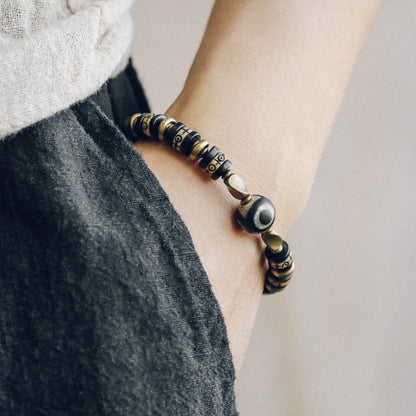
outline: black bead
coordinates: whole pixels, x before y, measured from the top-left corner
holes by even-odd
[[[164,140],[167,144],[172,145],[174,137],[179,130],[185,126],[183,123],[177,122],[171,126],[166,129],[163,136],[164,138]]]
[[[287,242],[283,240],[282,243],[282,247],[281,251],[275,253],[271,251],[270,247],[266,247],[265,254],[266,258],[270,261],[271,261],[275,263],[280,263],[284,261],[289,255],[290,254],[290,250]]]
[[[223,164],[211,175],[211,177],[213,180],[217,180],[219,178],[224,176],[229,170],[232,164],[231,161],[227,160],[225,160]]]
[[[180,150],[180,152],[188,156],[191,152],[192,148],[193,147],[195,143],[201,139],[201,137],[199,133],[195,131],[191,131],[185,138],[182,143]]]
[[[260,233],[265,231],[271,227],[275,218],[275,210],[271,201],[265,197],[260,195],[252,195],[250,201],[245,204],[242,204],[237,210],[237,221],[248,233]],[[266,210],[266,214],[262,214],[265,212]]]
[[[269,282],[270,283],[277,286],[278,284],[287,282],[292,278],[292,274],[289,275],[284,277],[278,277],[272,274],[271,269],[269,268],[266,274],[266,278]]]
[[[149,138],[143,133],[142,126],[142,122],[143,118],[148,114],[146,113],[142,113],[135,121],[133,125],[133,131],[136,136],[137,136],[136,141],[137,139],[138,138],[142,138],[140,139]]]
[[[131,126],[131,118],[129,117],[125,119],[123,125],[123,130],[126,136],[131,142],[135,143],[138,139],[133,132]],[[134,126],[133,127],[134,129]]]
[[[150,132],[152,137],[157,139],[158,137],[158,129],[162,121],[167,118],[166,115],[162,114],[158,114],[160,115],[155,115],[151,120],[150,122],[149,129]]]
[[[202,168],[206,168],[212,159],[216,156],[219,151],[219,149],[215,146],[214,146],[204,155],[199,163],[199,166]]]
[[[280,279],[277,278],[271,274],[270,270],[268,270],[265,277],[265,281],[263,291],[264,294],[270,294],[274,293],[279,292],[286,288],[289,283],[291,276],[290,276]]]

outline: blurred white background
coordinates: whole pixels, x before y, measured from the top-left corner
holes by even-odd
[[[247,356],[236,386],[238,408],[242,416],[263,415],[347,416],[356,415],[416,415],[416,88],[416,1],[385,0],[359,59],[322,160],[308,207],[288,237],[297,260],[297,270],[292,283],[285,292],[263,299]],[[154,111],[165,111],[180,91],[201,39],[213,1],[174,0],[170,2],[135,2],[136,37],[132,56]]]

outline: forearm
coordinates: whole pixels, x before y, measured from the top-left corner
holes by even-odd
[[[284,235],[298,217],[306,202],[323,147],[339,105],[358,52],[380,1],[270,1],[222,0],[216,2],[202,43],[182,92],[167,113],[200,132],[203,138],[220,147],[233,162],[233,169],[243,177],[250,191],[263,194],[273,200],[277,209],[276,227]],[[258,240],[237,230],[230,216],[236,203],[214,183],[209,183],[175,155],[147,144],[138,144],[138,148],[163,185],[188,227],[224,314],[236,368],[240,367],[262,291],[262,265],[259,261]]]

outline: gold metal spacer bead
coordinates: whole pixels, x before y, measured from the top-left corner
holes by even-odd
[[[203,140],[199,140],[199,141],[195,143],[191,150],[189,157],[193,161],[198,159],[204,155],[208,149],[209,145],[208,141]]]
[[[282,238],[274,229],[270,229],[261,234],[262,239],[264,242],[270,249],[273,253],[276,253],[281,251],[283,247],[282,246],[283,239]]]
[[[168,126],[174,123],[176,123],[176,120],[173,118],[167,118],[163,120],[162,121],[159,126],[158,131],[158,137],[161,142],[162,140],[163,142],[164,138],[163,136],[164,132]]]
[[[235,174],[233,171],[229,170],[225,175],[223,178],[224,183],[230,176]]]
[[[252,195],[250,194],[246,195],[241,201],[241,205],[244,205],[250,202],[252,197]]]
[[[230,173],[232,174],[227,174],[224,178],[224,182],[227,187],[228,190],[233,197],[239,200],[243,200],[249,196],[249,194],[245,184],[239,175],[238,175],[234,173]],[[249,202],[249,200],[247,200],[245,203]]]
[[[136,113],[131,116],[129,122],[129,126],[133,135],[133,136],[138,137],[137,133],[136,133],[134,128],[138,118],[143,114],[141,113]]]

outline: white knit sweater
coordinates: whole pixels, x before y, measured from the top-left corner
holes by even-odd
[[[127,63],[133,35],[132,23],[129,11],[133,0],[0,0],[0,139],[33,123],[49,116],[88,96],[98,90],[106,80],[121,71]]]

